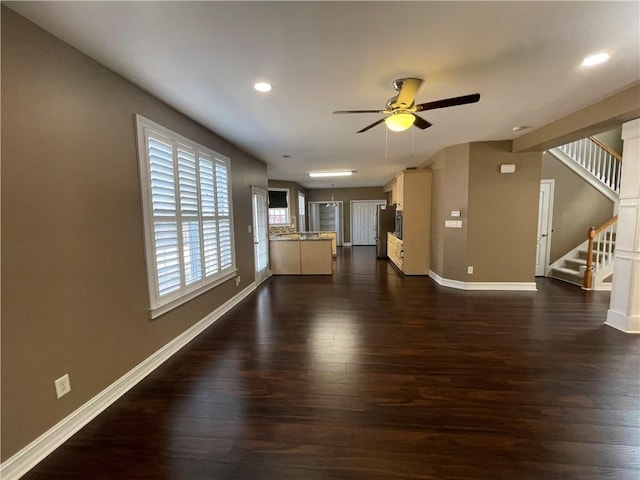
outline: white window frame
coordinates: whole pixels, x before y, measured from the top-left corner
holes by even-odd
[[[302,232],[306,230],[306,195],[304,192],[298,191],[298,213],[297,211],[298,217],[298,231]]]
[[[137,114],[136,123],[140,180],[142,196],[145,248],[150,311],[151,318],[155,318],[223,283],[236,275],[235,243],[233,221],[233,212],[231,183],[231,162],[229,158],[218,153]],[[177,231],[180,280],[180,286],[175,290],[160,296],[157,264],[154,219],[161,221],[161,216],[154,217],[152,202],[150,164],[148,156],[148,139],[150,135],[171,143],[173,150],[173,174],[175,187],[176,205],[175,219]],[[197,178],[197,217],[189,216],[185,218],[184,222],[198,223],[200,237],[199,246],[200,254],[201,278],[187,285],[185,281],[185,266],[183,242],[183,216],[180,203],[180,181],[178,173],[178,165],[177,148],[195,151]],[[212,159],[215,209],[215,215],[205,214],[201,197],[200,161]],[[203,217],[216,222],[216,253],[217,271],[207,276],[205,265],[205,245],[203,229],[204,222]],[[216,166],[224,167],[226,171],[228,215],[220,215],[218,208],[219,193],[217,189]],[[223,267],[221,263],[222,251],[218,227],[227,221],[230,229],[230,244],[223,245],[224,250],[230,247],[230,265]]]
[[[286,195],[287,201],[287,205],[286,209],[284,208],[278,208],[274,209],[272,208],[268,208],[268,214],[269,226],[289,226],[291,221],[291,213],[290,215],[291,207],[290,190],[287,188],[268,188],[268,191],[284,191],[288,194]],[[283,223],[271,223],[271,210],[286,210],[286,221]]]

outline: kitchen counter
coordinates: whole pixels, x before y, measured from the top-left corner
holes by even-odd
[[[297,241],[313,241],[331,239],[331,252],[334,257],[337,255],[337,235],[335,231],[315,231],[313,232],[298,232],[278,234],[270,236],[270,240],[275,241],[288,241],[292,240]]]
[[[272,274],[277,275],[332,275],[332,238],[323,236],[299,234],[283,234],[270,238],[270,261]]]
[[[281,234],[270,237],[270,241],[317,241],[330,240],[330,238],[321,237],[316,235],[317,236],[311,236],[299,234]]]

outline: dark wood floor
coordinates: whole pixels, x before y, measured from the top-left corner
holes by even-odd
[[[341,248],[334,277],[274,277],[65,444],[24,478],[29,479],[239,479],[243,480],[384,479],[639,480],[640,474],[640,340],[603,325],[610,294],[585,291],[554,280],[539,279],[538,292],[464,292],[439,286],[426,277],[400,277],[385,261],[377,260],[372,247]]]

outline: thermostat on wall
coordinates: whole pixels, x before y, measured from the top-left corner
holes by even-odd
[[[500,167],[500,173],[506,174],[507,173],[514,173],[516,170],[516,165],[514,164],[501,164]]]

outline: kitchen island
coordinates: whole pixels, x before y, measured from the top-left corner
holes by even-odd
[[[296,239],[300,237],[307,239],[312,238],[314,239],[319,238],[327,238],[331,239],[332,254],[335,258],[337,254],[337,232],[333,231],[308,231],[306,232],[297,232],[283,233],[277,234],[272,236],[271,239],[278,238],[288,237]]]
[[[332,262],[333,258],[332,251],[332,237],[324,236],[317,233],[306,232],[302,233],[275,235],[270,238],[270,252],[271,274],[276,275],[333,275]]]

